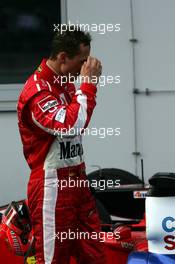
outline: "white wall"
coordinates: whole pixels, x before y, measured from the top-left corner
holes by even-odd
[[[98,94],[98,104],[91,125],[94,126],[114,126],[116,125],[121,127],[121,136],[113,138],[99,139],[96,137],[86,138],[87,162],[89,171],[94,169],[90,167],[94,163],[106,167],[116,167],[140,174],[140,158],[144,159],[145,176],[148,180],[154,173],[160,171],[175,171],[175,148],[174,139],[175,125],[174,121],[175,103],[175,93],[159,93],[148,96],[144,95],[140,95],[136,96],[136,131],[134,129],[134,119],[133,112],[134,110],[132,88],[137,88],[143,92],[146,88],[153,90],[174,90],[175,62],[175,37],[174,30],[175,18],[174,14],[175,8],[175,1],[171,0],[166,1],[162,0],[122,0],[112,1],[98,0],[94,1],[78,0],[74,1],[68,0],[68,17],[74,24],[77,20],[82,23],[121,23],[121,33],[113,34],[100,35],[92,33],[94,38],[92,54],[100,58],[104,65],[104,73],[115,74],[117,71],[121,76],[121,84],[117,86],[108,85],[104,88],[100,88]],[[132,50],[132,44],[128,41],[131,37],[131,13],[130,6],[131,2],[133,6],[133,15],[134,37],[138,39],[138,43],[134,44],[135,78],[136,82],[134,87],[133,79]],[[135,164],[133,155],[131,154],[134,150],[134,132],[137,133],[137,151],[141,153],[137,160],[137,165]]]
[[[175,18],[174,14],[175,10],[175,0],[169,0],[165,1],[163,0],[133,0],[134,26],[135,35],[138,39],[138,43],[135,47],[136,67],[136,87],[143,91],[146,88],[157,91],[160,90],[166,91],[163,93],[156,93],[149,96],[142,95],[138,95],[137,100],[138,130],[138,147],[144,160],[145,166],[145,176],[149,177],[154,173],[159,171],[166,172],[166,171],[175,172],[175,142],[174,144],[175,126],[174,118],[175,112],[175,37],[175,31],[174,27],[175,23]],[[171,93],[165,92],[169,90],[174,91]]]
[[[101,35],[96,32],[91,32],[93,40],[92,45],[92,55],[97,57],[103,62],[103,75],[110,75],[114,76],[119,74],[121,77],[121,83],[117,85],[109,84],[104,87],[99,87],[97,101],[97,105],[91,124],[92,127],[113,127],[111,128],[120,127],[121,129],[121,134],[119,137],[115,136],[109,136],[103,139],[96,136],[89,136],[85,138],[85,148],[88,171],[95,170],[90,166],[97,164],[103,167],[115,167],[128,170],[132,172],[135,172],[134,162],[134,158],[132,154],[134,150],[133,98],[132,93],[132,53],[130,41],[131,33],[130,4],[128,0],[123,1],[123,0],[112,1],[100,0],[93,1],[79,0],[74,1],[68,0],[68,18],[72,23],[97,24],[103,23],[107,24],[111,23],[114,24],[121,23],[121,32],[109,32],[103,35]]]
[[[18,200],[26,198],[26,184],[28,180],[29,176],[29,171],[27,166],[24,160],[22,152],[22,147],[18,131],[17,122],[17,117],[16,113],[0,113],[0,171],[0,206],[10,202],[12,200]]]

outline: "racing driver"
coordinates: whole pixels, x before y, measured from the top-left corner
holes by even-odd
[[[44,59],[36,70],[29,78],[25,84],[18,101],[18,123],[23,146],[24,154],[31,171],[30,179],[28,185],[28,202],[35,239],[36,255],[37,264],[68,264],[72,255],[76,256],[77,263],[82,264],[102,264],[106,263],[102,244],[98,236],[96,238],[88,237],[74,237],[81,232],[89,235],[95,232],[100,233],[100,222],[96,209],[95,200],[90,190],[89,186],[69,186],[70,179],[86,181],[85,165],[83,156],[82,137],[83,130],[87,127],[91,118],[96,102],[96,88],[102,69],[101,62],[97,59],[90,56],[90,47],[91,37],[89,33],[82,31],[78,28],[69,28],[62,32],[58,31],[53,38],[51,52],[48,59]],[[77,91],[71,80],[75,80],[78,75],[80,75],[82,81]],[[67,182],[62,189],[60,186],[63,180]],[[69,234],[75,234],[71,238]]]

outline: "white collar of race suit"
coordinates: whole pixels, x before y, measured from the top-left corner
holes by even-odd
[[[55,70],[48,62],[48,59],[46,62],[47,67],[51,69],[57,76],[58,74]]]

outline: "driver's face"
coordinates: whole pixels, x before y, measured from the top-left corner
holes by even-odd
[[[63,76],[64,75],[68,76],[68,75],[76,77],[80,74],[81,68],[83,64],[87,59],[90,53],[90,47],[88,46],[84,46],[84,44],[80,44],[80,52],[79,54],[74,56],[74,57],[70,59],[71,58],[66,57],[66,63],[64,65],[64,69],[62,69]]]

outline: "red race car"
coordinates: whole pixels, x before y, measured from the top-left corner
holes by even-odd
[[[30,220],[27,206],[25,201],[21,201],[19,202],[12,202],[9,206],[1,208],[0,241],[0,260],[4,263],[23,264],[25,263],[32,264],[36,263],[35,259],[34,250],[34,242]],[[128,255],[134,250],[139,251],[147,251],[147,242],[145,238],[145,223],[144,218],[140,223],[134,224],[128,222],[127,224],[123,222],[112,224],[102,224],[100,236],[101,243],[104,243],[105,247],[105,251],[107,259],[107,264],[116,264],[114,263],[126,264],[128,259]],[[72,257],[70,264],[76,264],[76,260]]]

